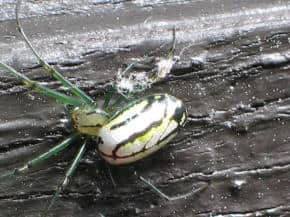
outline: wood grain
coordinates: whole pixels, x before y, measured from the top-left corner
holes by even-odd
[[[186,217],[225,216],[290,216],[290,152],[290,87],[290,5],[288,1],[255,0],[237,1],[224,0],[212,1],[112,1],[86,1],[78,0],[70,2],[55,0],[45,1],[28,1],[23,4],[22,13],[23,26],[32,42],[46,60],[57,68],[74,83],[96,99],[101,99],[105,87],[114,77],[118,69],[123,67],[135,58],[142,58],[149,55],[163,56],[169,48],[172,28],[176,26],[177,44],[177,55],[187,46],[167,80],[155,86],[146,93],[169,93],[183,100],[187,107],[189,117],[185,128],[168,147],[149,158],[131,165],[111,168],[117,187],[112,184],[106,165],[99,157],[92,141],[90,148],[70,185],[50,212],[50,216],[79,216],[94,217],[101,213],[106,217],[133,216],[167,217],[172,216]],[[18,81],[1,70],[0,75],[0,172],[4,172],[28,160],[51,147],[68,135],[70,129],[64,124],[65,112],[61,105],[25,89]],[[77,149],[77,143],[72,149],[27,174],[16,179],[1,180],[0,185],[0,216],[39,216],[54,192]],[[64,91],[60,84],[45,74],[15,29],[14,11],[15,1],[5,0],[0,3],[0,60],[20,70],[28,76],[59,91]],[[210,184],[206,190],[184,200],[168,202],[157,196],[134,176],[135,171],[149,179],[166,193],[173,195],[184,193],[204,182]]]

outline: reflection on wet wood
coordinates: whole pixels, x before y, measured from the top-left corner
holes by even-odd
[[[147,55],[164,55],[171,39],[171,29],[175,25],[177,36],[177,54],[183,50],[179,64],[175,65],[168,80],[153,87],[148,93],[169,93],[182,99],[187,106],[189,117],[185,128],[167,148],[147,159],[132,165],[111,168],[117,187],[113,186],[106,166],[98,156],[92,144],[73,181],[50,212],[52,216],[96,216],[100,211],[106,216],[228,216],[232,214],[239,216],[289,216],[290,154],[289,120],[290,116],[290,44],[290,7],[288,1],[241,1],[237,2],[222,0],[212,2],[204,1],[140,1],[74,1],[70,3],[54,0],[26,3],[23,9],[23,25],[34,45],[50,63],[57,66],[68,78],[95,98],[101,98],[105,85],[113,79],[118,69],[131,62],[133,58],[141,58]],[[63,119],[65,110],[54,102],[28,91],[1,70],[0,75],[0,171],[3,172],[14,167],[46,150],[68,135]],[[24,176],[0,182],[0,216],[37,216],[45,206],[63,177],[64,172],[77,149],[77,145],[66,153]],[[58,90],[63,91],[60,85],[44,73],[15,30],[14,13],[14,3],[7,0],[1,3],[0,60],[20,70],[30,77]],[[188,192],[200,182],[209,182],[209,187],[199,194],[183,200],[168,202],[155,195],[133,175],[135,171],[147,178],[167,193],[173,195]]]

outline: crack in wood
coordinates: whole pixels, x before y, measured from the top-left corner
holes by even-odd
[[[226,180],[240,178],[247,178],[247,176],[260,176],[258,177],[269,176],[279,173],[290,172],[290,162],[285,164],[277,165],[267,165],[267,167],[253,168],[244,169],[236,167],[229,168],[224,170],[216,171],[211,172],[211,174],[207,174],[202,172],[197,172],[186,174],[180,177],[176,177],[171,179],[169,179],[169,182],[175,183],[176,182],[190,180],[209,181]]]
[[[290,206],[284,205],[279,205],[281,206],[267,207],[262,209],[254,210],[248,210],[243,212],[239,211],[233,212],[210,212],[197,214],[196,216],[201,217],[205,216],[218,217],[244,217],[263,216],[278,216],[276,215],[282,216],[286,216],[287,213],[290,212]]]

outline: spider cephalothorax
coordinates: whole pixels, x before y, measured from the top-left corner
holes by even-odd
[[[73,126],[76,131],[82,134],[92,136],[98,136],[100,128],[107,123],[110,117],[109,114],[102,110],[92,105],[84,105],[73,108],[70,114]]]

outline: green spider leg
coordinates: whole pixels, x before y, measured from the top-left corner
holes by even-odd
[[[168,201],[172,201],[182,199],[184,199],[188,197],[198,193],[204,190],[209,186],[207,185],[209,184],[205,183],[198,188],[182,195],[174,196],[169,196],[164,193],[150,182],[141,176],[139,176],[139,179],[144,183],[147,185],[156,193],[162,198],[163,198]]]
[[[128,65],[125,70],[120,73],[120,76],[121,78],[127,76],[127,75],[130,71],[132,68],[136,67],[141,69],[141,68],[147,72],[153,73],[156,72],[157,69],[154,67],[150,66],[150,63],[144,63],[136,61]],[[176,31],[175,26],[172,30],[172,38],[171,47],[169,51],[166,56],[166,57],[168,60],[173,59],[175,53],[176,47]],[[122,96],[118,98],[112,106],[118,105],[119,104],[124,100],[134,96],[134,93],[130,93],[126,94],[127,93],[118,92],[114,86],[111,88],[115,89],[115,92],[117,92]],[[110,99],[110,97],[105,97],[105,99],[107,99],[108,98],[109,100],[106,100],[105,101],[104,105],[107,107],[109,104]],[[140,90],[143,91],[148,88],[146,87],[145,87]],[[112,93],[108,93],[108,96],[112,96]],[[153,79],[153,84],[155,79]],[[151,62],[153,60],[152,58]]]
[[[118,186],[117,185],[113,176],[109,163],[105,161],[105,164],[108,171],[109,176],[114,187]]]
[[[121,103],[124,99],[129,98],[125,96],[124,95],[124,94],[118,92],[116,88],[115,88],[113,84],[112,84],[107,92],[104,97],[105,99],[102,107],[105,109],[107,109],[109,106],[113,108]],[[137,63],[135,62],[128,65],[125,70],[124,70],[120,73],[121,77],[126,75],[134,66]],[[113,97],[117,92],[120,96],[116,99],[114,103],[110,105],[110,102]],[[123,98],[122,96],[123,95]]]
[[[81,98],[86,104],[91,104],[89,105],[95,104],[95,101],[84,92],[80,89],[74,85],[64,77],[44,60],[42,59],[38,53],[34,48],[23,30],[19,17],[19,12],[21,4],[21,0],[18,0],[17,3],[15,13],[16,11],[16,20],[17,28],[20,33],[24,39],[25,42],[31,50],[37,59],[39,63],[43,66],[46,71],[56,79],[59,81],[66,87],[75,95]]]
[[[46,152],[40,155],[29,161],[21,167],[17,168],[14,169],[4,174],[0,175],[0,179],[15,177],[15,176],[28,172],[29,170],[34,168],[46,160],[61,153],[62,152],[72,144],[72,142],[76,140],[79,136],[78,134],[74,134],[69,137],[57,145],[50,149]]]
[[[64,104],[67,104],[75,106],[79,106],[83,104],[83,102],[79,99],[72,97],[66,95],[58,92],[46,87],[41,85],[37,82],[30,79],[26,76],[16,71],[16,70],[9,66],[5,64],[0,62],[0,68],[7,70],[10,73],[17,78],[27,87],[39,93],[43,94],[43,95],[57,100]]]
[[[174,56],[176,48],[176,30],[175,25],[172,30],[172,39],[171,46],[170,50],[167,55],[167,58],[172,58]]]
[[[121,76],[124,76],[135,66],[136,62],[134,62],[130,64],[125,68],[126,69],[121,72]]]
[[[113,85],[111,83],[108,90],[105,94],[104,97],[104,101],[102,107],[102,108],[106,110],[107,109],[109,105],[111,100],[116,92],[117,92]]]
[[[138,68],[144,68],[144,70],[149,70],[152,68],[146,64],[138,63],[140,62],[136,61],[128,65],[120,74],[121,77],[123,77],[127,75],[130,71],[130,70],[136,66],[138,66]],[[171,47],[169,51],[166,56],[169,59],[173,58],[176,48],[176,31],[175,26],[172,30],[172,38]],[[105,100],[103,105],[104,109],[108,107],[114,93],[118,92],[114,86],[113,87],[112,85],[111,90],[109,90],[105,96]],[[112,106],[118,105],[121,102],[125,99],[132,97],[132,96],[121,93],[119,93],[119,95],[123,95],[123,98],[118,98]]]
[[[110,106],[111,107],[112,107],[112,110],[117,106],[123,101],[129,98],[134,96],[134,94],[130,95],[131,94],[125,94],[118,92],[114,86],[113,84],[109,91],[105,94],[105,99],[103,104],[103,108],[106,109]],[[130,71],[130,70],[136,66],[146,69],[147,67],[147,70],[151,68],[148,65],[137,62],[134,62],[130,64],[120,73],[121,78],[122,77],[127,76],[127,75]],[[175,52],[176,46],[176,31],[175,26],[172,30],[172,39],[171,46],[170,50],[166,56],[169,59],[173,58]],[[110,102],[116,92],[117,93],[119,94],[119,97],[110,105]]]
[[[70,181],[70,180],[72,177],[79,164],[79,163],[83,156],[85,152],[86,148],[86,142],[84,142],[78,151],[78,152],[76,156],[70,166],[65,175],[65,177],[63,181],[59,186],[56,191],[48,206],[44,211],[44,216],[47,216],[48,211],[50,210],[55,202],[58,198],[61,192],[66,188]]]
[[[116,98],[116,99],[111,106],[112,109],[116,108],[119,104],[128,99],[130,97],[125,96],[127,95],[120,94],[118,98]]]

